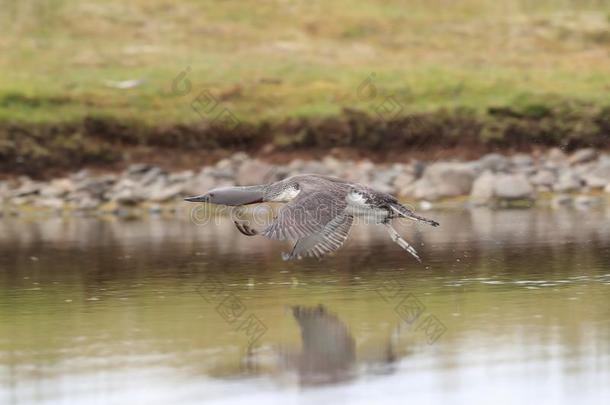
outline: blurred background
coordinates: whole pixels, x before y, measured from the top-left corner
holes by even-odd
[[[469,403],[608,404],[610,371],[610,0],[338,0],[330,1],[0,0],[0,404],[335,403]],[[356,225],[344,248],[321,260],[281,261],[290,244],[240,235],[230,219],[206,205],[187,205],[182,199],[220,186],[259,184],[303,173],[332,175],[390,193],[442,225],[436,228],[394,221],[398,231],[420,252],[421,265],[394,244],[381,227]]]

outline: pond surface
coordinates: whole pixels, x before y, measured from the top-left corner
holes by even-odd
[[[226,218],[200,227],[189,222],[187,211],[174,218],[125,221],[84,218],[58,219],[0,219],[0,404],[145,404],[260,403],[448,403],[610,403],[610,211],[485,210],[426,213],[441,223],[440,229],[403,223],[397,229],[419,249],[422,265],[390,241],[383,227],[357,226],[347,244],[331,258],[284,262],[280,253],[290,247],[282,243],[242,236]]]

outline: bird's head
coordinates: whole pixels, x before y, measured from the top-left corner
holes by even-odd
[[[198,196],[189,197],[185,198],[185,201],[192,202],[201,202],[224,205],[237,206],[263,202],[265,191],[264,186],[237,186],[235,187],[226,187],[213,189],[206,193]]]

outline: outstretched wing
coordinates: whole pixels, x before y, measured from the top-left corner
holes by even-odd
[[[353,217],[345,213],[341,213],[329,222],[322,231],[299,239],[295,244],[290,254],[283,254],[284,261],[307,256],[319,258],[324,255],[340,248],[348,237],[353,221]]]
[[[329,223],[335,218],[343,213],[346,207],[345,196],[341,193],[337,193],[332,190],[318,192],[304,189],[291,201],[281,208],[275,221],[264,230],[262,234],[269,239],[282,240],[298,240],[308,236],[322,232]]]

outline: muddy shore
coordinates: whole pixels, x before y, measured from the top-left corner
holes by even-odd
[[[121,170],[134,163],[145,162],[161,166],[167,170],[191,169],[204,164],[212,164],[240,150],[276,163],[286,163],[295,158],[322,158],[330,153],[340,160],[366,158],[375,162],[395,162],[406,163],[411,160],[474,159],[492,151],[507,154],[557,147],[569,153],[582,148],[610,149],[610,108],[566,103],[551,107],[546,105],[529,105],[517,108],[489,108],[483,113],[462,109],[395,116],[390,113],[382,115],[347,109],[341,115],[321,118],[289,118],[279,122],[250,123],[235,121],[218,125],[206,123],[179,124],[170,126],[149,126],[133,121],[120,121],[106,117],[88,117],[79,122],[56,124],[38,124],[0,123],[0,179],[19,175],[27,175],[33,178],[46,179],[77,171],[85,167],[106,170]]]

